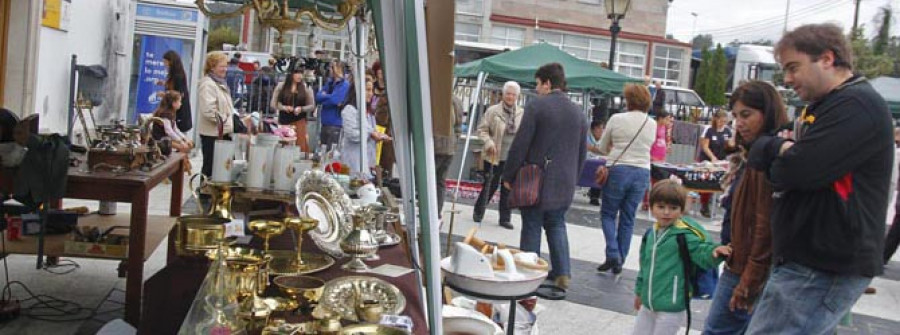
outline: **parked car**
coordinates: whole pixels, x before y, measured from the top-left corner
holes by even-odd
[[[694,90],[684,88],[669,86],[664,86],[660,89],[666,93],[666,105],[681,105],[697,107],[704,107],[707,105]]]

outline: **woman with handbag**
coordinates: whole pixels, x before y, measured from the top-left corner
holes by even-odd
[[[601,212],[602,228],[606,242],[606,261],[596,269],[602,272],[611,270],[615,275],[620,273],[631,243],[635,213],[649,185],[651,156],[650,151],[655,139],[657,124],[647,114],[652,102],[649,91],[644,85],[628,84],[624,90],[627,112],[616,114],[611,117],[600,141],[601,154],[615,159],[597,169],[597,183],[603,186]]]
[[[235,132],[235,126],[233,114],[233,104],[230,91],[225,79],[228,68],[228,61],[225,54],[221,52],[211,52],[207,54],[204,69],[205,76],[199,80],[197,92],[198,131],[200,135],[203,158],[201,172],[207,177],[211,176],[212,172],[214,145],[217,138],[230,139],[231,134]]]

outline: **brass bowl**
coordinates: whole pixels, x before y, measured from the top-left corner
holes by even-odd
[[[302,296],[307,303],[312,302],[317,302],[321,296],[325,285],[324,281],[318,278],[309,276],[289,275],[279,276],[273,279],[273,284],[277,286],[281,291],[295,300]]]
[[[231,221],[227,219],[210,217],[201,215],[191,215],[180,217],[176,219],[176,251],[181,255],[204,255],[209,251],[217,249],[221,241],[225,239],[225,224]]]

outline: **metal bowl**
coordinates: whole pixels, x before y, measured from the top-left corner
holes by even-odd
[[[308,302],[316,301],[320,298],[325,282],[319,278],[307,276],[289,275],[284,276],[279,276],[273,279],[273,284],[277,286],[281,291],[293,298],[298,298],[302,297]]]
[[[356,308],[360,300],[367,299],[377,300],[382,303],[384,315],[399,315],[406,306],[406,300],[404,295],[397,287],[383,280],[374,277],[354,276],[347,276],[334,279],[328,282],[323,291],[319,307],[338,314],[343,319],[355,322],[359,321]]]
[[[519,271],[523,276],[523,278],[510,280],[495,278],[489,278],[463,275],[452,272],[452,257],[446,257],[441,262],[441,268],[447,282],[456,287],[472,292],[488,296],[505,297],[516,297],[526,295],[534,292],[547,277],[548,272],[542,271],[532,271],[523,269]]]

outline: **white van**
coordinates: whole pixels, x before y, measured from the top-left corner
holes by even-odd
[[[705,107],[706,103],[702,99],[694,90],[684,88],[669,86],[662,86],[661,90],[665,92],[666,96],[665,105],[681,105],[699,107]]]

